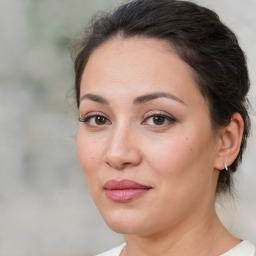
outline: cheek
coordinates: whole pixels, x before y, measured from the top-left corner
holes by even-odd
[[[180,174],[185,167],[188,162],[191,162],[195,154],[195,150],[192,147],[191,143],[185,139],[182,138],[173,140],[167,139],[155,144],[153,148],[148,146],[143,148],[147,149],[147,153],[148,161],[160,175],[175,175]]]
[[[153,169],[160,182],[164,184],[168,183],[167,186],[171,187],[175,190],[182,190],[186,188],[197,189],[204,186],[204,182],[211,182],[211,173],[213,169],[214,162],[213,145],[209,134],[199,134],[195,136],[196,133],[184,135],[185,133],[181,136],[176,136],[175,138],[163,140],[153,146],[155,147],[144,146],[147,151],[146,153],[148,162]]]
[[[96,178],[98,168],[96,167],[99,165],[100,153],[101,153],[96,143],[91,142],[89,138],[81,131],[79,129],[77,139],[77,151],[80,164],[86,176],[88,182],[90,187],[90,182]]]
[[[164,209],[168,213],[172,212],[174,217],[190,211],[197,205],[201,204],[201,201],[205,201],[204,197],[213,193],[214,187],[212,183],[211,164],[211,142],[209,145],[207,139],[197,141],[196,138],[191,136],[191,137],[178,138],[174,140],[156,145],[153,150],[148,150],[148,155],[150,155],[149,161],[153,171],[153,176],[157,182],[159,197],[163,199],[159,204],[162,205],[158,208]]]

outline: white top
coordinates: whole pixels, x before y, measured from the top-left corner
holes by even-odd
[[[123,243],[123,244],[108,251],[101,254],[95,255],[98,256],[119,256],[123,248],[125,247],[126,243]]]
[[[255,250],[254,245],[249,242],[244,240],[239,244],[227,252],[219,256],[254,256],[255,254]]]
[[[219,255],[222,256],[255,256],[255,250],[254,245],[249,242],[244,240],[239,244],[227,252],[223,254]],[[98,256],[120,256],[120,254],[122,250],[125,246],[126,245],[125,243],[108,251],[101,254],[95,255]]]

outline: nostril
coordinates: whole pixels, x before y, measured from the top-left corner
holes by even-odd
[[[133,163],[128,162],[118,163],[112,162],[112,163],[108,161],[104,162],[110,167],[118,170],[121,170],[132,164]]]
[[[107,166],[118,170],[122,170],[129,167],[138,165],[141,161],[141,156],[140,152],[135,144],[130,142],[126,140],[126,143],[122,143],[124,142],[116,139],[111,141],[111,145],[107,148],[105,153],[103,157],[103,160]]]
[[[123,166],[127,166],[131,163],[128,162],[126,162],[121,165]]]
[[[110,163],[108,162],[106,162],[107,165],[111,167]]]

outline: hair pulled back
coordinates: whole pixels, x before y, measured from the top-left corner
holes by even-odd
[[[246,98],[249,88],[249,80],[245,56],[239,45],[235,34],[226,26],[221,21],[216,13],[208,9],[187,1],[169,0],[133,0],[122,5],[114,11],[97,17],[86,30],[83,38],[74,44],[71,50],[75,59],[74,67],[75,73],[75,85],[77,105],[79,108],[80,94],[80,85],[83,72],[89,58],[93,51],[99,46],[113,37],[120,36],[125,39],[126,38],[137,36],[158,39],[167,41],[176,51],[180,58],[192,67],[194,76],[200,91],[209,103],[209,107],[212,124],[214,129],[224,127],[229,124],[232,116],[236,112],[240,113],[244,121],[244,128],[242,142],[238,156],[229,168],[229,171],[221,171],[219,177],[217,188],[217,193],[224,191],[230,191],[232,186],[232,175],[237,169],[238,165],[241,161],[247,138],[249,134],[250,126],[250,121],[246,107]]]

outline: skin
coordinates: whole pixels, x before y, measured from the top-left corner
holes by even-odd
[[[77,140],[78,157],[87,179],[91,193],[96,205],[105,221],[113,231],[124,234],[127,245],[121,255],[220,255],[241,242],[226,231],[217,216],[214,207],[216,188],[219,170],[224,168],[225,161],[229,165],[234,161],[240,146],[243,123],[239,114],[234,114],[230,125],[217,132],[213,130],[210,118],[208,103],[199,91],[196,83],[193,78],[191,67],[183,61],[166,42],[147,38],[132,38],[124,39],[117,37],[99,46],[91,55],[84,71],[81,83],[81,99],[79,111],[81,118],[87,118],[87,122],[80,122]],[[129,179],[152,188],[140,197],[125,203],[114,202],[105,196],[104,186],[105,182],[112,179],[118,180]],[[159,97],[152,99],[143,99],[137,97],[161,92]],[[159,125],[151,115],[165,115]],[[101,122],[96,122],[95,115],[102,116]]]

